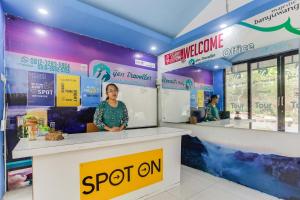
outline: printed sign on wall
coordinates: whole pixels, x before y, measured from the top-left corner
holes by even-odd
[[[300,0],[291,0],[248,19],[237,24],[193,41],[172,50],[158,57],[158,62],[162,73],[168,71],[200,63],[206,61],[224,57],[229,59],[246,52],[263,47],[278,43],[279,42],[291,40],[299,37],[300,33],[299,26],[300,28],[300,14],[299,10]]]
[[[7,51],[5,52],[7,67],[12,68],[26,70],[41,72],[54,73],[61,73],[78,75],[83,76],[87,76],[87,72],[88,68],[87,64],[76,63],[72,62],[48,58],[25,54],[16,53],[16,52]]]
[[[197,90],[196,89],[192,89],[190,92],[190,105],[192,108],[196,108],[196,110],[198,106],[197,105]]]
[[[86,106],[95,107],[100,103],[101,83],[99,79],[87,78],[81,78],[81,93],[82,106]]]
[[[70,107],[74,106],[75,107],[80,105],[80,77],[78,76],[68,75],[58,74],[57,77],[57,106],[62,107]]]
[[[15,105],[22,106],[20,105],[25,106],[27,105],[28,77],[28,71],[22,70],[17,70],[10,68],[6,68],[5,71],[6,71],[7,83],[6,88],[7,98],[7,102],[9,106],[17,106]]]
[[[178,75],[169,73],[164,73],[162,77],[162,88],[166,89],[170,89],[187,90],[191,90],[193,87],[194,89],[194,81],[192,78]]]
[[[161,181],[163,180],[163,149],[157,149],[155,150],[118,157],[84,163],[80,164],[80,200],[93,200],[97,199],[106,200],[125,194],[144,187]]]
[[[204,91],[203,90],[199,90],[197,93],[198,107],[204,107]]]
[[[115,63],[101,61],[99,60],[95,60],[90,63],[89,68],[89,77],[98,78],[96,79],[100,79],[101,82],[111,81],[109,82],[119,83],[149,87],[156,87],[156,78],[157,76],[156,71],[152,70],[147,70],[139,68],[133,67],[128,66]]]
[[[54,106],[55,97],[54,94],[54,74],[45,73],[33,72],[29,71],[31,72],[28,72],[28,86],[27,105],[30,106]]]

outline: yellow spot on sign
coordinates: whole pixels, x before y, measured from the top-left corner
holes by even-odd
[[[155,150],[107,159],[89,162],[80,164],[80,200],[92,200],[99,199],[104,200],[113,198],[133,191],[155,183],[163,180],[163,150],[160,149]]]

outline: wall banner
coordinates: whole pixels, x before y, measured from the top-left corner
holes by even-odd
[[[287,2],[237,24],[201,38],[163,54],[158,58],[158,62],[161,69],[161,73],[172,70],[200,63],[206,61],[224,57],[230,59],[245,52],[289,40],[294,39],[299,37],[300,33],[299,26],[300,28],[300,14],[299,10],[300,0],[291,0]]]
[[[157,76],[156,71],[151,70],[147,70],[139,68],[133,67],[128,66],[115,63],[107,62],[99,60],[94,60],[90,63],[89,68],[89,77],[100,79],[101,82],[105,82],[107,81],[111,82],[142,86],[149,87],[156,87],[156,78]]]
[[[173,74],[169,73],[164,73],[162,76],[162,88],[167,89],[187,90],[189,90],[194,88],[194,81],[192,78],[178,75]]]
[[[87,72],[88,68],[87,64],[76,63],[49,58],[42,57],[19,53],[8,51],[5,52],[6,62],[6,67],[24,70],[40,72],[55,73],[53,74],[60,73],[71,74],[83,76],[87,76]]]

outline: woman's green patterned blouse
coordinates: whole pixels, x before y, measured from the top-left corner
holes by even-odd
[[[107,101],[102,101],[96,110],[94,116],[94,123],[101,131],[105,130],[103,126],[107,126],[111,128],[114,127],[119,127],[123,125],[127,128],[128,122],[128,112],[126,106],[123,102],[119,101],[118,102],[117,106],[115,107],[110,106]]]

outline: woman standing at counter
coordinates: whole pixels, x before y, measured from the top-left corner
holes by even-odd
[[[220,120],[219,113],[217,106],[216,106],[218,102],[218,96],[216,95],[212,95],[210,101],[210,102],[207,107],[206,110],[206,114],[205,121],[215,121]]]
[[[94,124],[98,127],[100,131],[105,131],[116,132],[124,130],[127,127],[128,123],[128,112],[126,106],[122,101],[118,101],[117,99],[119,90],[117,86],[116,85],[111,83],[106,86],[106,94],[107,96],[106,101],[101,102],[96,111],[94,115]]]

